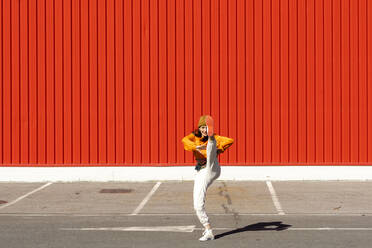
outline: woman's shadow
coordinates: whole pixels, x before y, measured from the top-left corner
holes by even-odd
[[[276,231],[280,231],[288,229],[292,225],[282,224],[282,222],[261,222],[254,224],[250,225],[240,228],[226,232],[219,234],[215,235],[215,239],[218,239],[228,235],[234,234],[242,232],[251,231],[271,231],[275,230]]]

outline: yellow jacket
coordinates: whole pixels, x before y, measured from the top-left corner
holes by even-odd
[[[206,150],[207,149],[199,151],[201,152],[196,151],[196,147],[199,146],[205,145],[206,146],[208,142],[208,139],[203,139],[203,137],[198,137],[191,133],[182,139],[182,141],[184,145],[184,149],[187,151],[192,151],[195,157],[195,159],[204,159],[207,157]],[[234,140],[230,138],[217,135],[214,135],[215,138],[217,142],[217,149],[219,150],[219,154],[223,152],[229,147],[233,144]]]

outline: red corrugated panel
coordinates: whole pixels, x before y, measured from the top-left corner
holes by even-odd
[[[29,105],[28,82],[29,84],[28,75],[29,77],[28,68],[28,42],[29,44],[28,35],[28,23],[27,25],[28,17],[28,7],[26,1],[20,1],[20,8],[19,12],[20,18],[20,66],[20,111],[20,143],[20,163],[27,164],[29,159],[29,124],[30,126],[28,115],[29,117]]]
[[[3,131],[3,107],[1,107],[0,110],[0,142],[0,161],[3,161],[3,136],[4,138],[3,134],[2,129]],[[0,103],[3,103],[3,69],[3,59],[0,59],[0,69],[1,67],[0,73],[1,83],[2,83],[0,87]],[[1,38],[0,41],[0,57],[3,58],[3,38]],[[3,35],[3,29],[4,31],[3,24],[3,18],[1,18],[0,23],[0,34]],[[1,4],[0,9],[1,16],[3,16],[3,4]]]
[[[324,96],[323,94],[324,100],[324,158],[325,162],[333,162],[333,151],[332,153],[333,145],[332,146],[333,138],[333,101],[333,93],[332,89],[333,85],[333,79],[332,62],[333,64],[332,55],[332,32],[333,28],[332,23],[332,0],[328,0],[324,2],[324,7],[323,11],[324,15],[324,25],[323,29],[324,33],[324,42],[323,46],[324,62],[323,60],[324,66],[323,70],[324,74],[323,82]]]
[[[29,1],[29,16],[28,21],[29,25],[28,34],[29,40],[28,45],[29,57],[28,65],[29,79],[28,84],[29,104],[28,102],[29,110],[29,148],[29,156],[28,163],[35,164],[39,162],[38,157],[38,113],[39,111],[37,103],[38,103],[38,86],[37,88],[38,82],[37,74],[38,66],[38,53],[37,46],[38,46],[36,37],[37,37],[37,1]],[[62,115],[61,111],[58,115]]]
[[[229,120],[228,115],[229,111],[228,106],[229,108],[228,89],[228,39],[228,0],[221,0],[220,3],[219,14],[220,12],[219,25],[220,26],[219,33],[219,42],[220,40],[219,53],[220,57],[219,62],[219,81],[220,91],[219,95],[220,107],[220,118],[216,121],[216,125],[219,126],[218,133],[223,134],[226,136],[228,135],[228,126]],[[196,87],[193,95],[195,104],[200,98]],[[220,157],[220,162],[224,163],[228,162],[228,153]],[[194,123],[198,120],[198,116],[202,113],[194,111]],[[189,130],[185,130],[186,132]]]
[[[124,42],[123,40],[124,51],[123,55],[124,59],[123,64],[124,62],[123,72],[124,70],[124,93],[122,96],[124,99],[124,139],[123,143],[124,155],[124,162],[129,163],[133,163],[134,159],[134,137],[139,137],[133,129],[134,125],[133,119],[134,115],[133,110],[133,100],[134,102],[133,93],[133,76],[134,78],[133,69],[133,57],[134,53],[133,44],[133,5],[131,1],[124,1],[123,10],[123,30]],[[165,52],[165,46],[166,42],[164,41],[159,44],[159,52],[161,48],[160,44],[162,44]],[[163,95],[164,99],[166,95]],[[161,106],[165,107],[165,104]],[[164,15],[161,16],[164,18]],[[162,112],[165,113],[166,111]]]
[[[359,67],[359,129],[359,162],[368,162],[368,128],[367,124],[368,112],[367,104],[368,100],[367,95],[367,50],[367,12],[367,0],[362,0],[359,4],[359,30],[358,35],[359,43],[358,41],[359,47],[358,53],[359,57],[358,59]]]
[[[371,29],[372,5],[367,1],[297,0],[221,0],[191,1],[143,0],[139,1],[99,0],[64,1],[58,0],[33,0],[17,1],[3,0],[0,5],[1,18],[0,23],[0,79],[0,163],[4,166],[31,165],[36,166],[149,165],[184,165],[193,163],[192,154],[184,151],[181,139],[195,128],[201,114],[211,114],[215,119],[218,134],[235,138],[235,144],[219,159],[224,165],[237,165],[372,164],[372,34]]]
[[[272,1],[271,24],[271,135],[272,151],[271,158],[273,163],[277,163],[281,162],[281,119],[280,104],[281,100],[280,87],[281,87],[280,80],[280,70],[281,66],[280,59],[281,59],[280,52],[280,20],[281,16],[280,5],[280,1]],[[251,123],[253,118],[250,114],[254,111],[250,98],[251,98],[250,94],[247,94],[247,111],[248,131],[247,135],[250,136],[254,135],[254,129]],[[250,65],[249,70],[247,70],[247,79],[251,78],[250,74],[253,74],[253,65]],[[247,53],[247,57],[246,59],[247,63],[251,64],[252,58],[251,60],[252,55]],[[251,150],[254,149],[252,142],[248,141],[247,149]],[[250,89],[253,79],[247,80],[247,88]],[[251,46],[250,38],[248,38],[247,45]],[[248,16],[251,11],[246,13]],[[250,32],[248,28],[246,32]],[[250,163],[250,160],[246,161]]]
[[[81,91],[81,163],[86,164],[90,162],[90,128],[89,130],[90,124],[90,111],[90,100],[89,93],[90,95],[89,78],[90,61],[89,44],[89,8],[90,0],[82,0],[80,5],[81,9],[86,11],[81,11],[80,19],[81,23],[80,31],[81,41],[80,45],[81,53]],[[123,84],[123,80],[121,77],[121,84]],[[118,153],[119,157],[123,152]],[[120,114],[118,114],[118,119],[120,118]],[[119,71],[123,71],[122,67]],[[121,113],[123,113],[123,109],[121,109]],[[119,46],[118,49],[119,49],[123,46]],[[123,59],[123,56],[118,57]],[[118,134],[120,138],[120,134],[118,133]]]
[[[298,2],[298,16],[297,23],[298,27],[297,42],[298,53],[297,64],[297,82],[298,88],[297,92],[298,96],[298,117],[297,121],[298,129],[298,163],[306,163],[307,161],[307,110],[306,112],[307,104],[307,72],[306,68],[307,60],[306,45],[307,47],[306,38],[306,0],[302,0]],[[278,117],[281,119],[281,116]],[[281,96],[278,97],[281,98]]]
[[[11,47],[10,51],[11,53],[11,67],[10,78],[11,90],[10,94],[11,102],[10,100],[11,108],[11,119],[10,117],[11,127],[10,137],[11,139],[11,152],[10,156],[12,163],[16,164],[20,163],[20,110],[20,49],[20,17],[19,13],[20,3],[19,1],[11,1],[10,18],[11,24],[10,22],[11,33],[10,31]],[[53,154],[53,152],[50,153]]]
[[[333,161],[336,162],[341,163],[342,159],[342,140],[341,129],[342,125],[341,116],[342,111],[341,108],[342,104],[341,95],[341,6],[340,1],[333,1],[333,5],[332,7],[333,11],[332,16],[333,16],[332,25],[333,23],[332,30],[332,62],[333,64],[332,73],[333,81],[332,79],[333,89],[333,120],[332,118],[333,126]]]
[[[367,151],[368,155],[367,160],[368,162],[372,161],[372,106],[372,53],[372,31],[370,31],[370,30],[372,26],[372,4],[367,1],[367,9],[366,7],[367,15],[366,29],[367,37],[367,60],[368,58],[367,65],[367,90],[368,94],[367,109],[368,116],[367,123],[367,134],[368,138],[367,147]]]
[[[63,65],[64,61],[63,52],[63,0],[59,0],[55,2],[55,59],[55,122],[55,143],[56,145],[55,150],[56,152],[55,163],[59,165],[64,163],[64,134],[63,109],[64,99],[63,94],[64,76]]]

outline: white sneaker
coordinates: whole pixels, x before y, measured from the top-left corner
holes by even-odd
[[[203,235],[199,240],[201,241],[205,241],[214,240],[214,236],[212,231],[210,228],[209,230],[207,229],[203,232],[202,236]]]

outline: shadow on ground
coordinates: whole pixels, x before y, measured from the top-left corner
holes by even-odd
[[[250,225],[240,228],[226,232],[216,235],[215,234],[215,239],[217,239],[221,238],[225,236],[234,234],[249,231],[280,231],[288,229],[291,225],[284,224],[281,222],[261,222],[254,224]]]

